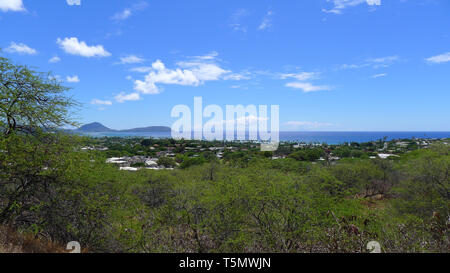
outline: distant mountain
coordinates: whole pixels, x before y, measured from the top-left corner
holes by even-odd
[[[84,125],[74,131],[87,133],[100,132],[152,132],[171,132],[171,128],[170,127],[162,126],[151,126],[142,128],[138,128],[122,130],[117,130],[111,129],[97,122],[96,122]]]
[[[105,126],[100,123],[96,122],[88,124],[82,126],[75,131],[86,132],[111,132],[115,131]]]
[[[148,126],[150,127],[138,128],[123,130],[118,131],[120,132],[171,132],[171,128],[170,127],[162,126]]]

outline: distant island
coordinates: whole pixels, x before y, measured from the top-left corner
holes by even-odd
[[[111,129],[98,122],[94,122],[92,123],[86,124],[77,129],[75,129],[76,132],[89,133],[93,133],[114,132],[127,132],[131,133],[148,132],[171,132],[171,128],[166,126],[152,126],[140,128],[127,129],[123,130],[119,130]]]

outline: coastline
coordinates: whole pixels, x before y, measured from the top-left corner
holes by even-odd
[[[411,139],[415,138],[422,139],[441,139],[450,138],[450,131],[436,132],[438,131],[409,131],[411,132],[379,131],[374,132],[366,131],[344,131],[340,132],[334,131],[305,131],[301,132],[289,131],[280,131],[280,141],[285,142],[317,143],[340,144],[351,142],[361,143],[386,139],[386,140],[407,139]],[[90,132],[76,132],[82,135],[96,138],[109,137],[132,138],[171,138],[171,134],[167,132]]]

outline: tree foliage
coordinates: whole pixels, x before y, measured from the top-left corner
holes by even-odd
[[[77,104],[64,94],[69,89],[61,85],[59,81],[50,74],[36,72],[25,66],[13,64],[9,59],[0,57],[0,126],[6,136],[16,132],[33,132],[39,129],[53,129],[68,125],[74,125],[70,118],[70,109]]]

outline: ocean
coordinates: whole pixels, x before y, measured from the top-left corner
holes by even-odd
[[[356,142],[360,143],[379,140],[385,138],[388,140],[399,139],[424,138],[436,139],[437,138],[450,138],[450,132],[383,132],[379,131],[375,132],[315,132],[309,131],[297,132],[282,131],[280,134],[280,140],[284,141],[312,143],[317,142],[331,144],[340,144],[348,142]],[[93,137],[134,137],[171,138],[171,132],[143,132],[135,133],[113,132],[106,132],[104,133],[83,133],[86,135]]]

